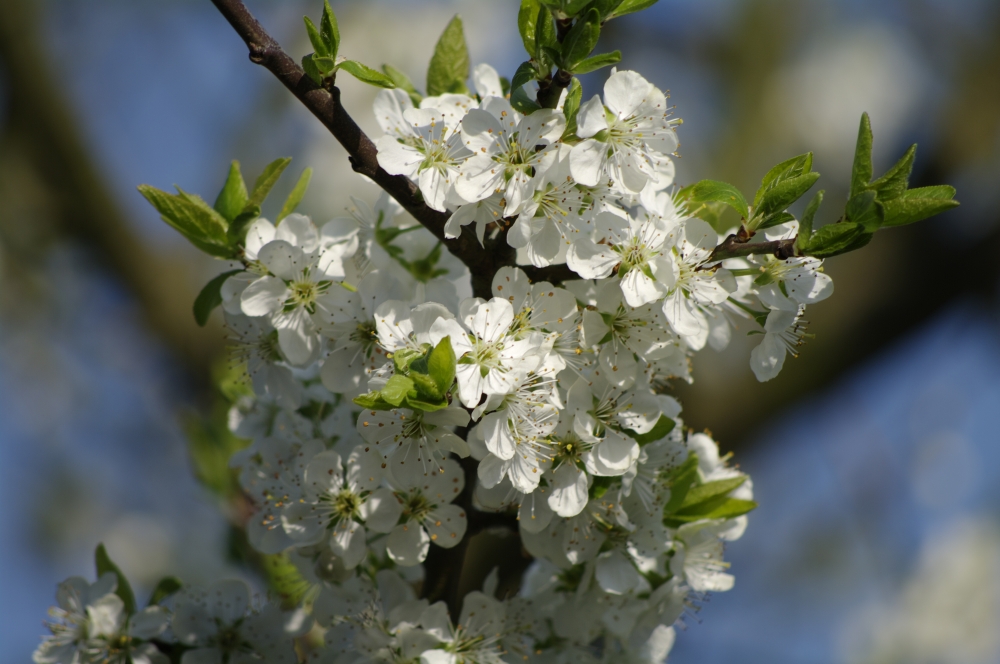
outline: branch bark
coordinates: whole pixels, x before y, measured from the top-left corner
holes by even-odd
[[[749,237],[745,237],[741,234],[731,234],[715,248],[706,263],[713,263],[730,258],[741,257],[753,254],[761,255],[772,254],[779,259],[785,259],[795,256],[795,246],[796,238],[755,243],[749,243]]]

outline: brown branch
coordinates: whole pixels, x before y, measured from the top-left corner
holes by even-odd
[[[741,257],[753,254],[763,255],[772,254],[779,259],[786,259],[796,255],[795,244],[796,238],[755,243],[748,242],[749,238],[742,235],[731,234],[715,248],[706,263],[713,263],[730,258]]]
[[[459,238],[448,239],[444,235],[444,227],[450,215],[432,209],[425,204],[417,187],[407,177],[390,175],[378,164],[376,147],[341,105],[339,88],[331,85],[329,90],[317,85],[265,30],[240,0],[212,0],[213,3],[247,45],[251,61],[266,68],[299,99],[345,148],[355,171],[370,178],[397,201],[471,270],[475,295],[488,298],[493,276],[500,267],[513,264],[513,252],[503,251],[491,246],[481,247],[472,228],[465,228]]]

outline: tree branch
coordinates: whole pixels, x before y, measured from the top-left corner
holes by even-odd
[[[513,264],[512,252],[491,251],[492,247],[481,247],[472,228],[465,228],[459,238],[445,238],[444,230],[449,214],[431,209],[424,202],[417,187],[407,177],[390,175],[378,164],[376,147],[341,105],[339,88],[331,85],[329,90],[319,87],[263,28],[241,0],[211,0],[216,7],[247,45],[251,61],[266,68],[299,99],[345,148],[355,171],[370,178],[397,201],[471,270],[475,295],[488,298],[493,276],[500,267]]]
[[[772,254],[779,259],[785,259],[795,256],[795,246],[796,238],[755,243],[748,243],[749,237],[735,234],[731,234],[715,248],[706,263],[713,263],[730,258],[741,257],[753,254],[763,255]]]

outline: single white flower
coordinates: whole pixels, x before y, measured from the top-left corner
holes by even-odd
[[[659,163],[677,148],[678,142],[674,128],[680,121],[667,118],[666,96],[635,71],[615,71],[607,80],[604,87],[605,105],[597,95],[581,106],[577,118],[577,135],[585,140],[575,146],[571,156],[573,178],[585,185],[591,186],[609,177],[627,191],[640,192],[649,181],[658,177]]]
[[[728,526],[725,522],[721,523],[702,521],[681,526],[676,532],[677,546],[670,560],[670,569],[674,575],[683,578],[692,589],[698,592],[721,592],[730,590],[734,584],[734,577],[726,571],[730,565],[723,560],[724,544],[717,534]]]
[[[457,625],[452,624],[448,614],[447,606],[442,602],[435,603],[424,611],[420,620],[421,627],[440,641],[437,649],[428,650],[421,654],[420,664],[504,664],[503,653],[500,648],[500,641],[505,630],[505,612],[503,603],[481,592],[474,591],[467,594],[463,600],[462,611]]]
[[[386,544],[386,550],[392,561],[404,566],[411,566],[423,562],[426,558],[430,542],[447,549],[459,544],[468,525],[464,509],[451,503],[459,496],[465,485],[464,471],[458,463],[451,459],[446,459],[442,462],[440,471],[432,472],[418,482],[397,487],[396,496],[402,508],[401,518],[389,534]]]
[[[386,411],[362,410],[357,421],[357,431],[361,436],[383,460],[392,477],[402,484],[416,484],[436,473],[440,473],[448,453],[454,453],[461,457],[469,457],[469,446],[451,430],[455,427],[468,425],[469,412],[457,407],[449,407],[435,412],[411,411],[407,409],[397,409]]]
[[[769,313],[765,322],[763,339],[760,344],[751,351],[750,361],[751,367],[759,382],[765,382],[777,376],[783,366],[787,354],[797,357],[796,349],[804,343],[805,326],[800,317],[804,308],[800,306],[796,312],[779,309],[774,309]]]

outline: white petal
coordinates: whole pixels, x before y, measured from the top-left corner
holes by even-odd
[[[639,588],[642,582],[642,578],[633,564],[620,550],[615,549],[603,553],[598,556],[595,569],[595,580],[604,591],[614,595],[622,595],[633,591]]]
[[[422,523],[429,533],[432,542],[444,548],[450,548],[458,544],[464,536],[467,526],[465,510],[457,505],[449,504],[437,506]]]
[[[577,116],[577,136],[584,139],[592,137],[600,131],[608,129],[607,120],[603,103],[598,95],[594,95],[592,98],[580,106]]]
[[[386,546],[386,550],[391,559],[398,564],[404,566],[412,566],[424,561],[429,550],[430,538],[422,526],[414,522],[396,526],[389,535]]]
[[[573,179],[586,186],[595,186],[605,177],[604,168],[608,145],[594,139],[587,139],[574,146],[570,154],[570,166]]]
[[[248,316],[264,316],[269,315],[279,310],[288,296],[288,289],[282,280],[271,276],[266,276],[258,279],[247,286],[240,297],[240,304],[242,312]]]
[[[379,533],[388,533],[396,526],[402,511],[402,507],[391,490],[381,487],[368,496],[361,508],[361,513],[367,528]]]

